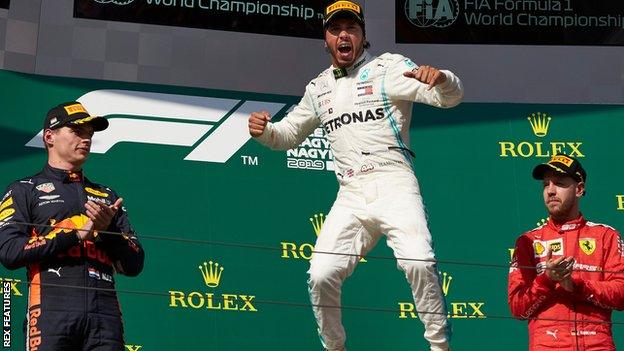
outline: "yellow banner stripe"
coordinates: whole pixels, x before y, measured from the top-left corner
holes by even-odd
[[[558,162],[564,164],[568,167],[573,163],[573,160],[571,158],[564,156],[559,155],[557,156],[553,156],[549,162],[550,163],[554,162]]]
[[[15,213],[15,210],[11,208],[5,210],[1,212],[0,213],[0,221],[4,220],[5,219],[11,215]]]
[[[83,106],[79,103],[63,107],[66,111],[68,115],[71,115],[77,113],[87,113],[87,112]]]
[[[10,196],[7,200],[0,205],[0,211],[1,211],[10,206],[13,205],[13,198],[11,197]]]
[[[349,1],[338,1],[338,2],[334,4],[327,7],[326,10],[326,14],[329,14],[338,10],[345,9],[354,11],[361,15],[360,7],[356,4],[353,3]]]

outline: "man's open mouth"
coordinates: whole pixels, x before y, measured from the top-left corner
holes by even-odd
[[[338,46],[338,51],[343,54],[347,54],[351,52],[352,50],[352,48],[350,44],[348,43],[340,43]]]

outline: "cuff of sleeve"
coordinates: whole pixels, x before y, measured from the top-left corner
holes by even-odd
[[[71,233],[62,235],[58,235],[56,238],[58,248],[62,251],[70,248],[79,244],[80,242],[78,235],[76,231],[72,231]]]
[[[271,138],[272,133],[273,135],[273,125],[270,121],[266,127],[263,133],[260,136],[253,138],[266,145],[270,144]]]
[[[539,286],[548,288],[550,290],[554,289],[556,286],[556,282],[552,280],[544,273],[541,274],[540,274],[536,277],[535,281]]]
[[[441,91],[446,91],[450,89],[454,83],[453,82],[454,78],[454,74],[451,72],[447,70],[440,70],[445,76],[447,81],[435,87]]]
[[[585,282],[581,279],[577,278],[572,278],[573,283],[574,285],[574,289],[573,294],[580,297],[585,298],[585,297],[590,294],[587,294]]]

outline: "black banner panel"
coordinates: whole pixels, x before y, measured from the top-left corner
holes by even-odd
[[[624,44],[624,1],[604,0],[396,0],[396,43],[472,44],[567,45],[620,46]]]
[[[218,30],[310,38],[322,38],[322,29],[323,0],[291,0],[286,2],[279,0],[249,1],[217,0],[74,0],[74,17],[80,18],[186,27],[201,28]]]

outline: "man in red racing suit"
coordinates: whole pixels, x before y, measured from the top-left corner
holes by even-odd
[[[587,221],[578,210],[580,197],[585,193],[586,174],[577,159],[562,155],[556,155],[547,163],[537,166],[532,173],[535,178],[543,180],[545,202],[549,212],[547,223],[520,236],[517,241],[509,274],[508,299],[512,314],[518,318],[529,320],[529,350],[544,350],[607,351],[615,350],[611,329],[611,310],[624,310],[624,248],[619,233],[612,227]]]

